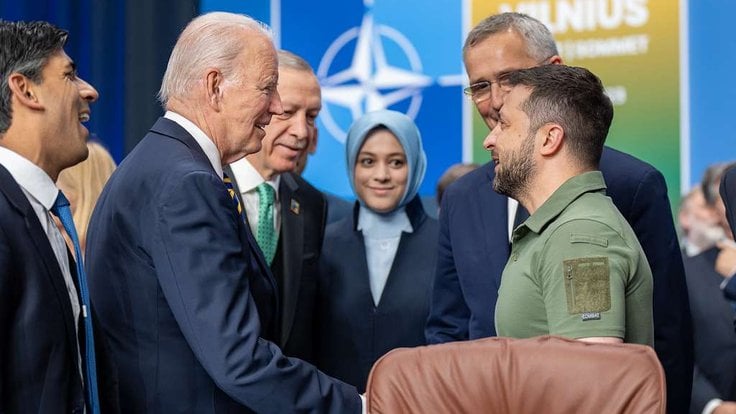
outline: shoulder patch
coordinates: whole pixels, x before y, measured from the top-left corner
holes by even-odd
[[[590,257],[572,259],[563,261],[564,277],[568,312],[571,314],[594,313],[607,311],[611,309],[610,269],[607,257]]]
[[[570,243],[585,243],[594,244],[598,245],[602,247],[608,247],[608,239],[594,235],[577,233],[570,233]]]

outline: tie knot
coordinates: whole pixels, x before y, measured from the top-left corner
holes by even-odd
[[[51,210],[54,214],[58,216],[59,214],[60,209],[66,208],[70,206],[70,204],[68,200],[65,196],[62,191],[59,191],[56,199],[53,206],[52,206]]]
[[[272,205],[274,201],[275,192],[272,186],[265,182],[258,185],[257,190],[259,195],[259,199],[261,203],[265,203],[269,205]]]

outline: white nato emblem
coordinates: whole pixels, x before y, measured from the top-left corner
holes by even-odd
[[[372,14],[368,11],[363,17],[361,27],[354,27],[344,32],[331,43],[320,62],[317,72],[322,88],[322,97],[325,104],[320,116],[324,125],[332,136],[339,141],[344,143],[347,130],[352,122],[367,112],[383,109],[405,100],[409,100],[407,115],[414,119],[419,111],[422,100],[421,90],[433,84],[433,79],[423,74],[419,55],[409,40],[397,30],[388,26],[374,23]],[[389,64],[384,50],[384,41],[391,42],[403,53],[410,66],[410,70]],[[335,58],[341,50],[351,43],[356,43],[349,68],[337,71],[332,66]],[[347,109],[351,119],[347,120],[340,119],[330,111],[331,106],[337,106]]]

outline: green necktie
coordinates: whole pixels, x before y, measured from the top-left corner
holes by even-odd
[[[256,240],[270,266],[275,255],[277,246],[278,236],[275,231],[274,226],[274,202],[275,192],[272,186],[264,182],[257,187],[259,198],[258,221]]]

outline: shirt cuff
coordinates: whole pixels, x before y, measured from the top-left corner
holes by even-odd
[[[731,278],[735,276],[732,275],[732,276],[724,278],[720,285],[720,289],[724,291],[727,285],[731,279]]]
[[[705,406],[702,411],[702,414],[712,414],[712,413],[723,401],[720,399],[715,398],[709,401]]]
[[[364,395],[365,394],[359,394],[359,396],[361,400],[361,414],[367,414],[367,406],[366,399]],[[720,402],[722,401],[718,400],[720,404]],[[710,411],[709,413],[706,414],[710,414]]]

